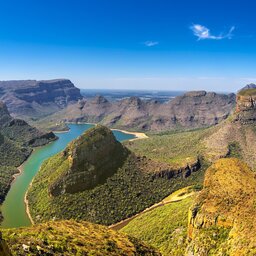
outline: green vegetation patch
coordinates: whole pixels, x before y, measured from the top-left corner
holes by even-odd
[[[193,199],[195,197],[190,197],[178,202],[168,204],[155,209],[149,212],[145,213],[138,217],[132,220],[128,225],[124,227],[121,231],[125,233],[135,237],[157,248],[161,252],[163,256],[176,255],[184,255],[187,244],[187,236],[188,214],[189,207],[192,205]]]
[[[139,169],[136,162],[136,157],[130,155],[122,167],[112,176],[108,178],[104,184],[99,185],[94,188],[73,194],[64,194],[54,197],[50,196],[48,192],[48,186],[56,177],[60,171],[59,167],[63,165],[60,153],[45,162],[36,176],[31,187],[28,192],[28,197],[30,209],[33,219],[37,222],[54,219],[71,219],[84,220],[107,225],[113,224],[131,216],[160,201],[171,193],[181,188],[191,185],[202,184],[204,175],[204,168],[194,173],[190,176],[186,178],[179,177],[170,179],[158,177],[153,177],[151,173],[144,172]]]
[[[237,142],[231,142],[230,144],[229,142],[228,148],[229,150],[228,157],[230,157],[242,159],[242,150],[240,144]]]

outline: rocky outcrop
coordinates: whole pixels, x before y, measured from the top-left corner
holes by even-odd
[[[55,179],[49,186],[49,193],[53,196],[57,196],[66,193],[75,193],[86,190],[91,189],[100,184],[103,184],[107,178],[111,176],[122,166],[124,161],[130,153],[121,143],[116,140],[112,132],[107,128],[99,125],[87,131],[81,136],[70,144],[62,153],[62,161],[66,163],[67,167],[66,170],[62,170],[62,174]]]
[[[255,245],[256,240],[255,237],[256,227],[255,223],[256,211],[255,207],[256,193],[256,178],[255,174],[246,164],[239,160],[234,158],[228,159],[221,159],[211,166],[206,172],[203,191],[201,191],[189,213],[189,222],[188,233],[189,243],[186,255],[256,255]]]
[[[175,98],[167,103],[162,103],[155,101],[146,101],[136,97],[129,98],[114,102],[110,102],[101,96],[88,100],[85,99],[75,104],[69,106],[63,111],[54,116],[53,119],[59,119],[70,122],[99,122],[110,127],[148,131],[159,131],[179,129],[187,129],[211,126],[216,124],[227,118],[235,106],[235,95],[233,94],[225,95],[202,91],[189,92]]]
[[[155,173],[153,174],[153,178],[160,178],[158,177],[169,179],[181,177],[181,178],[185,178],[189,177],[192,173],[197,171],[201,168],[201,164],[199,159],[195,160],[197,161],[184,165],[186,166],[181,167],[177,169],[172,168],[169,166],[168,165],[164,166],[163,163],[161,166],[158,162],[158,166],[154,169],[156,169]],[[152,162],[149,163],[152,165]]]
[[[70,80],[64,79],[57,79],[55,80],[50,80],[40,81],[32,80],[4,81],[0,81],[0,98],[7,106],[9,110],[13,115],[17,117],[29,119],[30,118],[35,119],[43,117],[53,113],[60,110],[64,108],[71,103],[77,102],[81,97],[80,90],[73,85]]]
[[[254,87],[252,85],[248,85],[248,89],[243,89],[238,92],[236,99],[236,112],[235,121],[239,121],[242,124],[248,124],[256,122],[256,88],[252,88]]]

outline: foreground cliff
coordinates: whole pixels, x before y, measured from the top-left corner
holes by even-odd
[[[97,223],[109,225],[131,216],[141,211],[160,200],[175,190],[184,186],[196,184],[201,181],[203,173],[199,159],[196,158],[186,159],[178,166],[165,162],[161,162],[150,159],[144,156],[137,156],[129,151],[126,147],[116,140],[111,131],[105,127],[98,125],[88,130],[81,136],[69,144],[65,150],[47,160],[42,166],[39,172],[35,177],[31,187],[28,192],[28,196],[29,206],[32,217],[35,222],[42,222],[46,220],[57,219],[76,219],[85,220]]]
[[[42,81],[30,80],[2,81],[0,81],[0,100],[4,102],[7,106],[11,114],[12,114],[16,117],[31,121],[36,120],[43,117],[56,112],[64,108],[68,105],[77,101],[82,98],[80,91],[72,84],[70,80],[64,79],[58,79],[54,80],[46,80]]]
[[[87,222],[63,221],[56,221],[42,224],[27,228],[2,230],[3,236],[3,240],[1,239],[0,250],[1,256],[20,255],[29,255],[33,256],[40,255],[46,255],[50,256],[57,255],[64,255],[68,256],[79,255],[118,256],[122,255],[129,256],[160,256],[160,253],[136,239],[120,233],[110,230],[106,227],[92,224]]]
[[[133,97],[114,102],[110,102],[102,96],[98,96],[93,99],[83,99],[75,104],[70,105],[64,110],[51,117],[48,122],[56,123],[56,120],[72,122],[87,122],[100,123],[112,127],[137,130],[150,131],[159,131],[183,129],[188,129],[206,127],[217,124],[226,119],[230,114],[235,106],[235,94],[226,95],[202,91],[195,92],[188,92],[181,96],[176,97],[167,103],[162,103],[155,101],[144,101],[139,98]]]
[[[256,177],[254,172],[244,163],[236,159],[223,159],[219,160],[207,170],[203,188],[190,211],[189,220],[188,236],[190,241],[187,250],[188,255],[256,255],[255,245],[256,241],[255,235],[256,231],[255,219],[256,215],[255,203],[256,197]]]

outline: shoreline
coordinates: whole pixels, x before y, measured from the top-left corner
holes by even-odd
[[[135,132],[119,129],[115,128],[111,128],[107,127],[113,131],[119,131],[126,134],[130,134],[135,136],[136,137],[127,141],[132,141],[140,139],[145,139],[150,137],[145,134],[146,133],[140,132]],[[99,124],[100,123],[95,123],[79,122],[65,122],[68,124],[76,124],[81,125],[86,124],[93,125],[95,126]],[[65,131],[63,132],[67,132],[69,131]],[[61,131],[58,132],[61,133]],[[55,133],[54,130],[53,132]]]
[[[130,134],[135,136],[136,138],[131,139],[128,141],[133,141],[139,139],[144,139],[149,138],[145,133],[139,132],[132,132],[120,129],[110,129],[113,131],[119,131],[126,134]]]
[[[32,178],[32,181],[31,181],[27,190],[24,197],[24,202],[26,210],[26,213],[32,225],[36,224],[35,223],[30,213],[29,204],[29,202],[27,196],[29,188],[32,186],[33,180]]]

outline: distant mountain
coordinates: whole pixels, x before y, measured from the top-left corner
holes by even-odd
[[[48,133],[42,132],[35,128],[30,126],[24,121],[19,119],[15,119],[11,117],[6,106],[3,102],[0,102],[0,161],[0,203],[4,200],[5,196],[9,189],[10,184],[13,179],[12,175],[18,172],[17,167],[25,161],[32,151],[32,147],[44,145],[56,139],[56,136],[52,132]]]
[[[109,127],[147,131],[160,131],[180,129],[188,129],[204,127],[214,125],[227,118],[235,107],[235,94],[226,95],[202,91],[196,92],[189,92],[177,97],[166,103],[162,103],[153,100],[149,101],[142,100],[137,97],[127,98],[119,101],[111,102],[101,96],[96,97],[88,100],[85,98],[74,104],[70,105],[65,109],[50,118],[50,123],[59,120],[70,122],[89,122],[100,123]]]
[[[250,89],[256,89],[256,84],[252,83],[251,84],[247,84],[246,86],[239,90],[240,91]]]
[[[37,119],[48,115],[60,110],[64,108],[69,104],[77,101],[82,98],[81,94],[79,89],[75,87],[71,81],[66,79],[57,79],[55,80],[46,80],[42,81],[30,80],[2,81],[0,81],[0,100],[4,102],[7,106],[10,112],[13,116],[28,120],[30,119]]]

